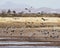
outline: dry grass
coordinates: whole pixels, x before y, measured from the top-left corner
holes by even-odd
[[[15,38],[16,37],[18,38],[19,37],[19,40],[21,40],[22,39],[26,41],[27,40],[27,41],[60,41],[60,18],[54,17],[54,18],[53,17],[13,17],[13,18],[12,17],[4,17],[4,18],[3,17],[0,17],[0,38],[4,38],[4,37],[6,38],[9,37],[9,38]],[[42,19],[42,18],[44,18]],[[41,27],[43,27],[41,28]],[[44,20],[43,20],[44,19]],[[25,37],[25,38],[24,37]],[[23,38],[24,38],[24,39]]]
[[[12,17],[5,17],[4,19],[3,17],[0,17],[0,27],[38,28],[38,27],[54,27],[55,26],[55,27],[59,27],[60,26],[60,18],[55,17],[53,18],[53,17],[14,17],[12,18]],[[42,18],[44,18],[42,19]],[[45,19],[43,20],[43,19]]]

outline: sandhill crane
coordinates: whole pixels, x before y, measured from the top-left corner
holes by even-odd
[[[48,20],[49,19],[40,18],[44,21]]]

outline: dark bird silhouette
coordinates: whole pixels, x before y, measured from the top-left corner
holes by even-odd
[[[46,21],[48,19],[40,18],[44,21]]]

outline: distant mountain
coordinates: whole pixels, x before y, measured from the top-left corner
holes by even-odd
[[[30,13],[36,13],[44,11],[42,12],[46,13],[60,13],[60,9],[54,9],[45,7],[39,8],[35,8],[31,7],[33,8],[28,8],[29,10],[28,11],[26,10],[24,10],[25,12]],[[31,12],[27,12],[30,10],[32,11]]]
[[[56,13],[56,10],[54,9],[49,8],[45,7],[41,7],[43,8],[39,8],[34,11],[37,12],[42,12],[43,11],[45,13]]]
[[[32,11],[36,13],[38,12],[42,12],[43,11],[45,13],[60,13],[60,9],[55,9],[44,7],[40,7],[42,8],[38,8]]]

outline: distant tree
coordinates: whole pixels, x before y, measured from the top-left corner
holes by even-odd
[[[23,14],[25,12],[23,11],[22,11],[18,14]]]
[[[6,12],[9,14],[11,14],[11,10],[10,9]]]
[[[18,13],[19,16],[23,16],[24,12],[25,11],[22,11]]]
[[[2,14],[5,14],[7,12],[3,11],[2,10]]]
[[[45,14],[44,13],[44,11],[41,11],[41,15]]]
[[[16,14],[16,11],[13,11],[13,14]]]
[[[6,15],[6,11],[4,10],[2,10],[1,16],[5,17]]]
[[[16,11],[13,11],[13,15],[16,16]]]
[[[40,14],[40,12],[37,13]]]

